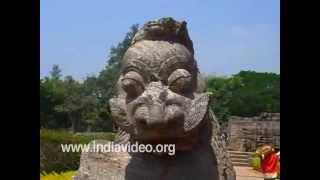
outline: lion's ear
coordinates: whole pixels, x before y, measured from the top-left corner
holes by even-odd
[[[206,81],[207,81],[206,77],[199,73],[197,75],[197,85],[196,92],[199,93],[203,93],[205,92],[207,87],[206,86]]]
[[[184,126],[185,131],[189,131],[193,129],[200,124],[200,123],[204,118],[208,110],[209,99],[209,95],[206,93],[202,93],[204,94],[201,94],[194,99],[189,109],[189,112],[185,121]]]
[[[125,108],[125,100],[122,98],[111,98],[109,101],[110,109],[112,118],[115,123],[121,127],[125,129],[129,128],[131,125],[127,120],[126,118],[127,114]]]

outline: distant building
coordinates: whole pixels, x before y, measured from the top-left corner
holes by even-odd
[[[259,116],[253,117],[244,117],[232,116],[229,120],[227,128],[226,126],[226,131],[228,136],[228,140],[227,145],[229,150],[238,151],[251,151],[249,152],[255,151],[257,147],[264,144],[268,144],[272,145],[276,148],[280,148],[280,113],[263,113]]]

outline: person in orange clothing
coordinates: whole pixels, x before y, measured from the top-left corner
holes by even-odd
[[[272,146],[266,145],[261,148],[261,151],[263,158],[261,165],[261,169],[264,175],[264,179],[267,180],[273,180],[277,178],[279,170],[279,158],[277,154]]]

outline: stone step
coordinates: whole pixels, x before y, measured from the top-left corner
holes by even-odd
[[[248,160],[252,158],[251,157],[237,156],[229,156],[231,160],[232,159],[244,159]]]
[[[233,161],[234,160],[241,160],[249,162],[251,159],[252,158],[245,158],[239,157],[241,158],[237,157],[231,157],[229,158]]]
[[[250,156],[254,154],[254,152],[249,152],[235,151],[228,151],[229,155],[246,155]]]
[[[227,151],[229,152],[229,156],[231,161],[234,166],[244,166],[249,167],[250,165],[250,161],[252,157],[252,155],[255,153],[251,152],[247,152],[235,151]]]
[[[229,154],[230,159],[231,158],[235,157],[233,158],[242,158],[246,159],[251,158],[251,155],[237,154]]]
[[[239,160],[244,160],[249,161],[253,158],[249,158],[237,157],[230,157],[230,159]]]
[[[232,161],[233,166],[244,166],[248,167],[249,165],[249,163],[233,162]]]
[[[236,163],[249,163],[249,159],[243,159],[235,158],[231,158],[231,162]]]

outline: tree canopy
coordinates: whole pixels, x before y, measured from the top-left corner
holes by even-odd
[[[216,114],[221,121],[226,121],[230,115],[242,116],[247,117],[259,115],[262,112],[280,112],[280,75],[273,73],[261,73],[253,71],[240,71],[239,73],[234,75],[230,77],[223,77],[209,76],[207,82],[207,90],[213,95],[213,100],[211,106]]]

